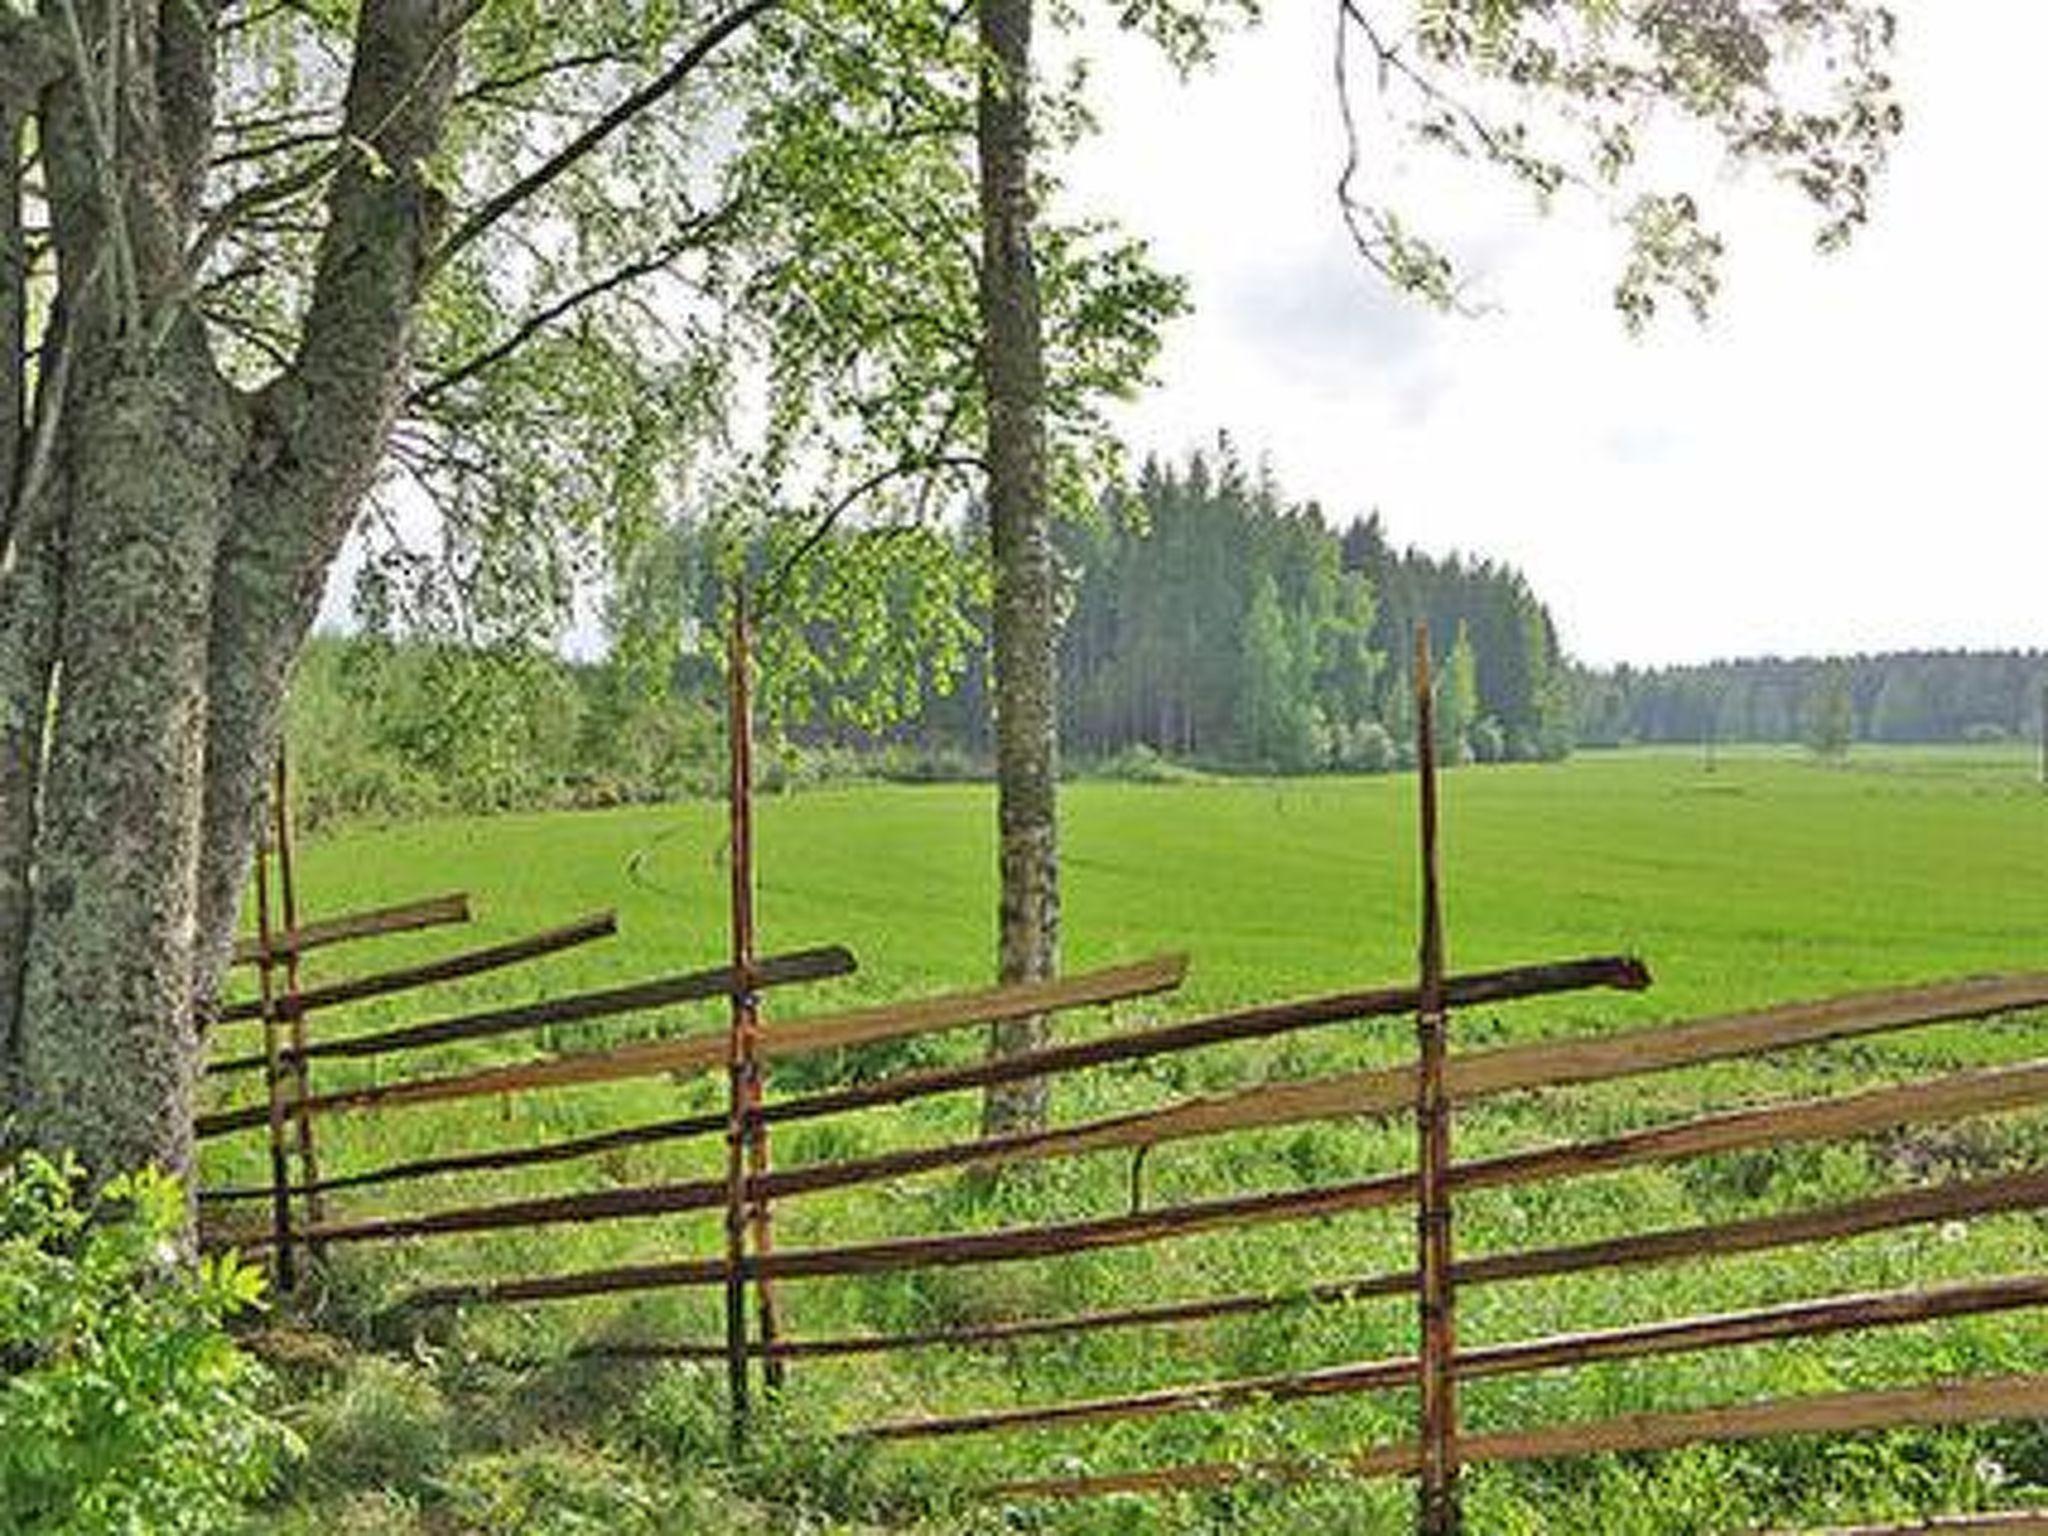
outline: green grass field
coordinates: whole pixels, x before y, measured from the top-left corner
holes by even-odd
[[[626,1300],[473,1311],[388,1360],[314,1361],[292,1374],[311,1457],[273,1515],[274,1528],[344,1530],[822,1530],[861,1524],[1046,1531],[1404,1531],[1409,1490],[1337,1479],[1204,1498],[1007,1509],[969,1503],[957,1491],[986,1478],[1192,1459],[1320,1454],[1407,1436],[1414,1403],[1398,1393],[852,1453],[828,1434],[882,1416],[1089,1395],[1403,1353],[1414,1344],[1410,1303],[1301,1307],[1209,1326],[795,1367],[788,1420],[754,1467],[719,1467],[721,1378],[709,1369],[558,1363],[567,1347],[592,1338],[718,1338],[714,1295],[654,1293]],[[1587,754],[1567,764],[1459,771],[1445,780],[1446,907],[1454,969],[1629,950],[1651,963],[1654,989],[1516,1004],[1455,1019],[1459,1047],[1603,1029],[1904,981],[2048,966],[2048,795],[2016,751],[1860,751],[1840,768],[1767,752]],[[1123,1022],[1408,978],[1414,965],[1414,785],[1410,779],[1072,784],[1063,803],[1068,968],[1184,948],[1194,964],[1179,996],[1119,1009]],[[620,937],[530,968],[320,1021],[347,1032],[715,964],[725,946],[721,807],[690,805],[352,830],[303,849],[300,899],[309,916],[463,887],[474,894],[475,926],[316,956],[310,979],[545,927],[597,906],[618,908]],[[861,958],[858,977],[769,1000],[770,1018],[986,982],[994,946],[993,806],[985,788],[860,786],[763,800],[759,820],[763,948],[843,941]],[[2006,1428],[1720,1449],[1473,1474],[1466,1503],[1473,1532],[1744,1530],[2048,1501],[2048,1439]],[[1410,1219],[1393,1210],[992,1269],[785,1285],[786,1324],[796,1334],[895,1329],[1246,1290],[1404,1266]],[[2048,1117],[2016,1115],[1842,1146],[1715,1158],[1461,1200],[1461,1251],[1531,1247],[1813,1204],[1928,1177],[2037,1163],[2048,1148]],[[2040,1270],[2048,1232],[2020,1216],[1705,1264],[1471,1289],[1460,1302],[1470,1344],[1940,1278]],[[2029,1367],[2048,1341],[2038,1316],[2020,1314],[1475,1384],[1464,1396],[1475,1429]],[[2037,1055],[2038,1020],[1928,1029],[1476,1107],[1458,1126],[1461,1155],[1596,1135],[1708,1110]],[[313,1323],[351,1329],[392,1295],[433,1278],[554,1271],[719,1252],[717,1220],[659,1218],[346,1252],[308,1301]],[[1113,1213],[1127,1202],[1127,1158],[1109,1155],[1047,1166],[992,1188],[946,1175],[791,1201],[777,1210],[785,1246]],[[696,1078],[323,1121],[326,1170],[571,1133],[718,1105],[723,1085]],[[1413,1131],[1399,1120],[1324,1124],[1161,1148],[1147,1167],[1151,1201],[1330,1182],[1406,1167]],[[1054,1117],[1076,1120],[1247,1083],[1402,1059],[1412,1030],[1392,1019],[1063,1079]],[[513,1175],[455,1177],[342,1200],[348,1215],[718,1173],[722,1149],[705,1140]],[[790,1128],[777,1136],[778,1166],[967,1134],[976,1106],[965,1097]],[[683,1023],[645,1019],[316,1071],[316,1088],[565,1049]],[[778,1087],[973,1053],[965,1034],[779,1074]],[[208,1146],[208,1182],[261,1180],[258,1135]]]

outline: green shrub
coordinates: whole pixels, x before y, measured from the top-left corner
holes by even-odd
[[[1098,769],[1099,777],[1127,783],[1166,784],[1180,783],[1201,777],[1197,773],[1168,759],[1148,744],[1137,743],[1103,761]]]
[[[1397,765],[1399,755],[1395,742],[1383,724],[1376,720],[1363,720],[1345,734],[1338,765],[1346,770],[1372,774],[1391,772]]]
[[[964,749],[946,745],[919,745],[908,743],[893,743],[881,750],[876,759],[875,770],[880,777],[894,782],[915,783],[947,783],[970,782],[987,776]]]
[[[295,1441],[254,1406],[266,1373],[223,1332],[223,1320],[260,1302],[262,1275],[230,1255],[190,1265],[175,1246],[184,1218],[184,1195],[176,1181],[151,1171],[113,1180],[87,1201],[79,1168],[26,1152],[0,1172],[0,1487],[0,1530],[66,1536],[119,1532],[147,1536],[218,1532],[234,1523],[244,1501],[262,1492]]]

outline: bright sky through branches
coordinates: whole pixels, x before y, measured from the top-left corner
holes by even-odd
[[[1497,190],[1481,169],[1411,154],[1380,138],[1371,147],[1447,221],[1489,313],[1475,320],[1438,316],[1385,293],[1351,253],[1330,190],[1342,155],[1330,71],[1330,6],[1308,0],[1272,0],[1264,28],[1228,43],[1216,69],[1186,87],[1134,44],[1112,42],[1096,75],[1104,131],[1071,179],[1078,204],[1117,216],[1192,282],[1196,313],[1171,331],[1159,388],[1124,417],[1135,447],[1175,454],[1228,430],[1246,455],[1266,454],[1288,494],[1321,500],[1334,522],[1380,507],[1395,541],[1494,554],[1522,566],[1558,617],[1567,649],[1590,662],[1657,662],[1742,654],[2048,644],[2048,497],[2040,467],[2040,371],[2048,344],[2048,290],[2039,273],[2048,238],[2031,112],[2048,59],[2048,6],[2037,0],[1904,0],[1898,71],[1909,123],[1871,226],[1839,257],[1813,254],[1809,209],[1793,190],[1707,173],[1706,211],[1732,244],[1725,294],[1708,328],[1670,312],[1640,340],[1626,335],[1607,300],[1622,244],[1597,213],[1538,219],[1524,193]]]

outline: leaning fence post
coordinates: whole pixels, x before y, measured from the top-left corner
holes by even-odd
[[[308,1226],[318,1228],[324,1217],[312,1114],[307,1105],[310,1098],[310,1071],[307,1055],[308,1036],[301,988],[299,928],[289,795],[290,783],[285,749],[281,745],[275,763],[273,813],[284,952],[285,986],[282,1012],[290,1031],[293,1113]],[[309,1242],[309,1252],[317,1262],[323,1255],[322,1245],[315,1238]]]
[[[291,1181],[286,1139],[280,1021],[274,993],[275,948],[271,921],[269,866],[271,853],[268,836],[259,833],[255,864],[255,892],[257,909],[259,1014],[263,1031],[272,1194],[275,1285],[280,1292],[292,1290],[296,1280],[291,1212]]]
[[[1444,1083],[1447,1027],[1438,837],[1437,768],[1428,625],[1418,624],[1415,637],[1415,675],[1421,866],[1420,981],[1417,1023],[1418,1246],[1421,1404],[1418,1527],[1423,1536],[1452,1536],[1459,1528],[1457,1493],[1457,1416],[1454,1379],[1455,1305],[1451,1271],[1450,1108]]]

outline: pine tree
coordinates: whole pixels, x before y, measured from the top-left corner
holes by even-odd
[[[1444,662],[1439,684],[1435,716],[1438,752],[1445,764],[1462,764],[1471,761],[1471,735],[1479,716],[1479,699],[1476,658],[1468,627],[1460,621],[1454,643]]]
[[[1837,761],[1846,756],[1853,738],[1855,721],[1850,675],[1847,665],[1838,661],[1829,663],[1808,701],[1806,738],[1809,749],[1825,759]]]

